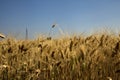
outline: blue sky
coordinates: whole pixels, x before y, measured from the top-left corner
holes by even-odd
[[[31,38],[36,37],[36,35],[41,35],[39,34],[48,35],[50,29],[53,23],[57,23],[60,28],[69,34],[77,33],[81,33],[83,32],[88,33],[95,30],[99,30],[99,28],[107,26],[113,29],[117,29],[120,28],[120,0],[0,0],[0,32],[5,34],[8,35],[12,35],[17,36],[17,37],[21,35],[23,37],[25,36],[25,32],[26,26],[28,29],[30,39]],[[51,34],[53,35],[57,35],[59,32],[60,31],[56,27],[52,32]]]

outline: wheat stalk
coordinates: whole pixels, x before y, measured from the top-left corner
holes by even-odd
[[[2,34],[0,34],[1,39],[2,38],[4,38],[6,37]]]
[[[112,80],[112,78],[111,77],[107,77],[108,80]]]
[[[55,25],[54,23],[50,29],[48,36],[50,37],[47,37],[51,39],[50,34],[51,34],[52,28],[56,27],[56,23]]]

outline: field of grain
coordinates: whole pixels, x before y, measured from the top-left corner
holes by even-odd
[[[66,37],[57,39],[48,39],[44,37],[39,38],[34,40],[18,40],[11,38],[5,39],[0,41],[0,80],[120,80],[120,36],[107,34],[101,34],[97,35],[92,35],[87,37],[81,36]]]

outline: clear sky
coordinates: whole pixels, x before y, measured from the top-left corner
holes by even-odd
[[[105,26],[109,27],[116,28],[116,29],[120,27],[120,0],[0,0],[0,32],[5,34],[8,35],[12,34],[12,35],[16,36],[20,35],[25,36],[25,31],[26,27],[28,28],[29,36],[29,37],[33,38],[31,37],[42,34],[48,35],[48,34],[53,23],[57,23],[60,28],[66,32],[71,34],[72,33],[80,33],[85,32],[89,33],[90,31],[95,29],[96,30],[100,28],[101,27],[105,27]],[[58,34],[59,33],[57,27],[53,30],[54,35]]]

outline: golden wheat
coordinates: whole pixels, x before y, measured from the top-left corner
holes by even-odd
[[[0,35],[1,38],[5,38],[5,35],[1,34]]]
[[[99,36],[97,35],[92,35],[85,38],[85,37],[78,36],[68,37],[57,39],[50,39],[42,38],[42,37],[35,40],[16,40],[11,38],[0,41],[0,79],[5,80],[16,80],[14,79],[21,80],[32,80],[30,79],[37,80],[104,80],[108,79],[119,80],[120,78],[120,41],[119,36],[116,36],[104,34],[100,34]]]

